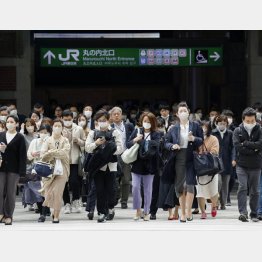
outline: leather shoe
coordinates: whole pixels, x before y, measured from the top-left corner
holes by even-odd
[[[127,209],[128,208],[127,203],[121,203],[121,209]]]
[[[156,220],[156,214],[151,214],[150,216],[150,220]]]

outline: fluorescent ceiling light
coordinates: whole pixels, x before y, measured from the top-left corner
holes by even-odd
[[[160,38],[160,33],[34,33],[34,37],[35,39],[40,38],[70,38],[68,39],[75,38],[101,38]]]

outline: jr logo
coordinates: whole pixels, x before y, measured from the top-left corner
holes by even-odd
[[[62,62],[68,61],[70,60],[70,56],[72,56],[73,57],[75,61],[79,61],[78,56],[79,58],[79,50],[75,49],[67,49],[66,57],[64,58],[63,59],[62,54],[58,54],[60,55],[58,56],[60,61],[64,61]]]

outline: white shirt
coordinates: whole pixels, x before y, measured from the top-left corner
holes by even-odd
[[[189,127],[189,123],[188,121],[186,125],[184,125],[180,124],[180,147],[182,148],[186,148],[188,147],[188,143]]]
[[[149,133],[144,132],[144,139],[147,140],[151,140],[151,136],[149,131]]]
[[[115,122],[114,125],[115,129],[118,130],[121,136],[121,138],[123,146],[124,152],[126,149],[126,131],[125,126],[123,122],[123,121],[119,124],[121,125],[117,125]]]
[[[6,132],[6,136],[7,144],[8,144],[12,141],[15,136],[16,136],[17,132],[13,133]]]

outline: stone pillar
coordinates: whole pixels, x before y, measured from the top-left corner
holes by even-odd
[[[249,105],[251,105],[256,102],[262,102],[262,52],[259,57],[259,32],[260,31],[248,31],[248,95],[247,100]],[[262,41],[261,40],[260,45],[262,45]],[[260,47],[261,51],[262,47]]]

